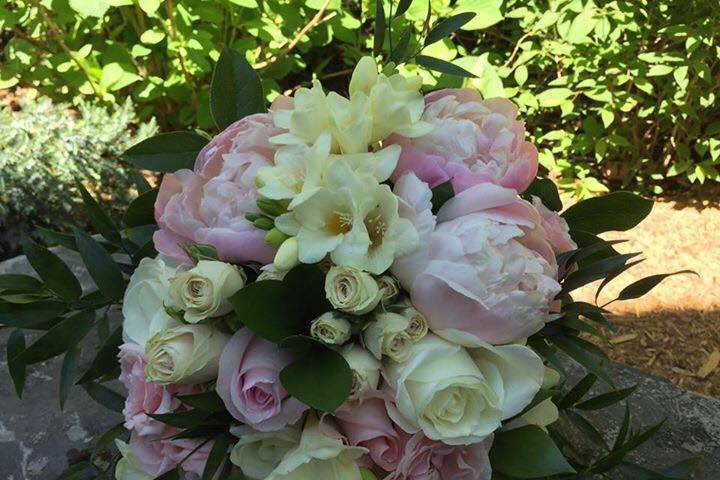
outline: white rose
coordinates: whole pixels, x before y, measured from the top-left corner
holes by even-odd
[[[407,318],[409,324],[407,330],[406,330],[413,342],[418,342],[428,334],[428,323],[424,316],[413,307],[408,307],[402,310],[402,315]]]
[[[155,259],[143,258],[131,277],[124,297],[122,309],[123,317],[123,334],[125,341],[132,341],[144,347],[152,335],[164,329],[180,325],[180,323],[165,312],[164,304],[168,297],[169,279],[175,273],[175,268],[171,268],[161,257]]]
[[[280,463],[265,480],[362,480],[357,460],[369,451],[365,448],[346,446],[339,438],[331,438],[322,434],[318,426],[318,420],[311,415],[307,421],[298,446],[286,454]]]
[[[187,384],[196,384],[214,380],[217,376],[219,365],[219,359],[225,345],[231,337],[207,325],[196,324],[194,325],[183,325],[159,332],[148,341],[145,352],[147,363],[145,371],[148,381],[160,384],[182,383]]]
[[[155,476],[147,474],[140,459],[138,457],[130,448],[127,443],[116,439],[115,442],[118,449],[122,457],[118,462],[115,469],[115,480],[152,480]]]
[[[399,285],[397,280],[393,277],[389,275],[383,275],[377,279],[377,283],[381,293],[381,303],[385,305],[393,301],[399,295],[400,291]]]
[[[259,432],[246,425],[231,428],[231,433],[240,439],[231,450],[230,461],[241,469],[244,475],[250,480],[265,480],[280,463],[285,455],[299,444],[301,432],[299,427],[290,426],[278,431],[268,432]]]
[[[396,392],[395,404],[387,404],[390,416],[402,428],[411,433],[422,431],[427,437],[452,445],[477,443],[501,426],[501,421],[521,412],[539,390],[543,374],[542,361],[528,348],[521,345],[494,347],[489,345],[470,353],[460,346],[446,341],[434,335],[429,335],[412,347],[409,362],[386,365],[385,372],[390,388]]]
[[[326,276],[325,285],[326,297],[335,308],[345,312],[360,315],[368,313],[376,307],[382,298],[382,294],[375,279],[369,274],[353,267],[344,267],[332,266]]]
[[[353,384],[349,399],[354,400],[358,399],[362,393],[367,391],[376,390],[379,384],[381,363],[366,350],[357,345],[352,344],[342,348],[341,353],[347,362],[353,374]]]
[[[393,360],[400,362],[408,360],[410,353],[410,348],[412,341],[407,331],[409,326],[408,319],[402,315],[388,312],[384,312],[376,315],[375,320],[367,324],[363,333],[363,340],[366,347],[377,359],[381,359],[383,355],[387,356]]]
[[[339,315],[338,312],[332,311],[323,314],[312,322],[310,332],[312,337],[326,344],[333,345],[341,345],[347,342],[351,337],[351,326],[348,320]]]
[[[228,298],[245,286],[245,276],[243,272],[233,265],[218,261],[201,260],[195,267],[187,271],[178,273],[170,279],[170,285],[168,306],[184,311],[184,319],[189,323],[197,323],[207,318],[215,317],[227,314],[233,309]]]

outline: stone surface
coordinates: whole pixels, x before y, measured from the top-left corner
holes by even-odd
[[[90,448],[101,433],[121,421],[120,416],[99,406],[80,389],[73,391],[64,412],[60,411],[57,398],[60,360],[56,359],[30,367],[28,371],[28,379],[23,400],[17,399],[5,363],[5,343],[9,332],[2,330],[0,334],[0,406],[0,480],[53,479],[67,467],[68,457],[77,456],[78,451]],[[720,400],[682,390],[667,380],[650,376],[625,365],[613,365],[611,369],[620,386],[640,385],[631,399],[636,426],[650,426],[666,418],[666,423],[662,431],[638,451],[637,459],[645,465],[663,467],[688,457],[702,455],[703,461],[696,477],[700,480],[720,480]],[[588,413],[588,416],[610,440],[615,437],[622,420],[622,407]],[[75,271],[85,289],[92,287],[92,282],[83,270],[77,254],[58,248],[58,253]],[[22,257],[0,264],[0,273],[33,273]],[[85,362],[92,358],[94,339],[89,336],[83,357]],[[584,374],[579,367],[568,366],[569,376],[576,381]]]

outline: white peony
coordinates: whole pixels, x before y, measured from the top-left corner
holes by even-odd
[[[124,297],[122,309],[123,317],[123,335],[126,341],[131,341],[144,347],[148,340],[157,332],[181,324],[166,313],[164,305],[167,299],[170,286],[169,278],[175,273],[176,269],[166,263],[163,258],[159,257],[155,259],[143,258],[131,277]]]
[[[540,358],[527,347],[520,345],[511,345],[499,347],[488,346],[469,352],[459,345],[450,343],[434,335],[429,335],[412,347],[409,360],[403,363],[390,363],[384,367],[390,390],[395,392],[395,402],[387,404],[389,414],[398,425],[409,433],[421,431],[429,438],[453,445],[477,443],[500,427],[503,420],[518,414],[532,399],[542,384],[543,366]]]

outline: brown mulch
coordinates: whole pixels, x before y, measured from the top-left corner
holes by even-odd
[[[614,302],[607,307],[613,314],[610,319],[617,327],[615,331],[606,333],[611,344],[605,347],[612,359],[626,363],[653,374],[665,377],[687,389],[720,398],[720,209],[716,203],[720,198],[720,187],[705,188],[700,197],[691,193],[656,203],[652,213],[641,225],[629,232],[614,232],[603,235],[606,239],[628,239],[616,247],[621,253],[642,251],[646,261],[622,274],[603,290],[599,301],[600,305],[616,297],[621,289],[636,280],[651,275],[688,269],[696,271],[700,275],[679,275],[666,280],[643,298],[626,302]],[[577,298],[593,302],[598,283],[578,290]]]

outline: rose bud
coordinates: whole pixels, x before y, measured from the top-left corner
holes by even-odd
[[[381,300],[382,294],[375,279],[369,274],[356,268],[333,266],[329,271],[326,277],[325,284],[326,297],[334,307],[344,312],[359,315],[365,314],[373,310]]]
[[[381,294],[381,303],[384,305],[388,304],[397,298],[400,292],[399,284],[395,278],[389,275],[383,275],[377,279],[377,283],[379,287]]]
[[[310,331],[312,337],[324,343],[331,345],[341,345],[347,342],[351,336],[351,327],[350,323],[336,312],[332,311],[323,314],[312,322]]]
[[[413,342],[418,342],[428,334],[428,326],[427,321],[423,315],[413,307],[407,307],[400,313],[408,319],[409,325],[406,331]]]
[[[380,377],[381,363],[366,350],[357,345],[348,345],[341,350],[341,353],[347,362],[352,372],[353,378],[353,383],[350,395],[349,400],[357,400],[363,392],[374,390],[378,388]]]
[[[388,312],[376,314],[375,320],[369,323],[363,333],[363,340],[366,347],[379,361],[383,354],[398,362],[405,362],[409,357],[412,340],[407,332],[409,326],[409,322],[407,318],[401,315]]]

